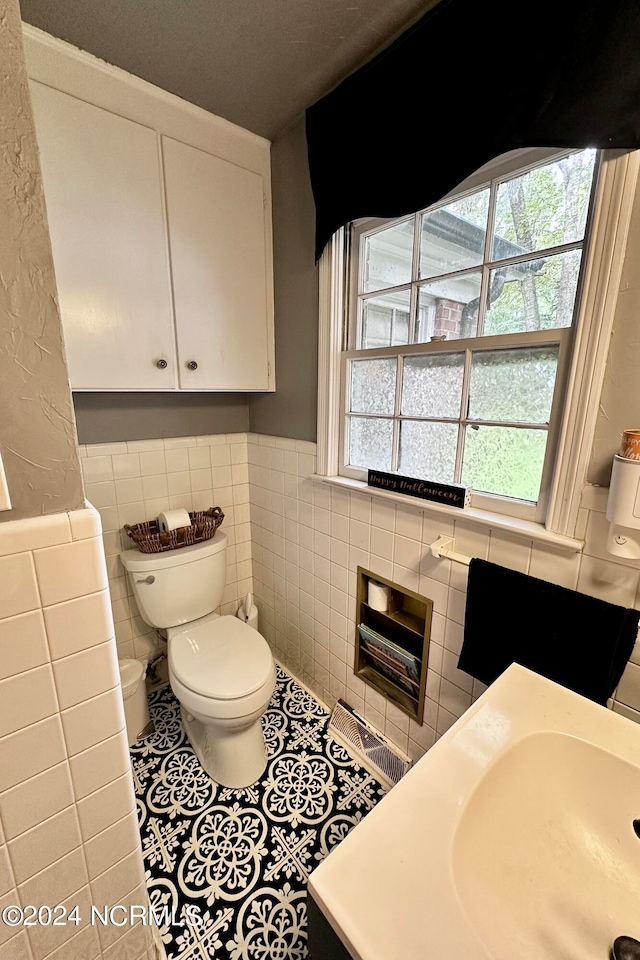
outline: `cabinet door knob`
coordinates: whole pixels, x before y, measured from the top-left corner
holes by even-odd
[[[188,369],[193,371],[197,369],[198,365],[196,361],[192,360],[187,363],[187,365]]]
[[[161,359],[157,360],[156,365],[159,369],[163,369],[167,368],[168,364],[166,360],[164,359]]]

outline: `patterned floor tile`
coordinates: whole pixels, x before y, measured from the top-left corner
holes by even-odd
[[[262,721],[269,758],[265,772],[257,783],[245,789],[226,788],[214,783],[201,767],[182,728],[179,703],[168,686],[149,695],[155,733],[130,748],[148,890],[154,909],[177,919],[160,926],[168,960],[304,960],[306,956],[306,882],[311,871],[381,799],[386,789],[340,745],[328,737],[329,714],[316,699],[278,666],[277,686]]]

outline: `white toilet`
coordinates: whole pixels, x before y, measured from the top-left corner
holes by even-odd
[[[219,530],[212,539],[199,544],[157,554],[144,554],[136,549],[126,550],[119,556],[128,574],[142,618],[150,625],[166,632],[170,684],[181,705],[183,722],[190,741],[201,764],[214,780],[225,786],[239,788],[256,782],[266,767],[266,749],[260,720],[268,705],[275,687],[276,674],[273,656],[263,636],[236,617],[213,614],[221,602],[225,583],[227,536]]]

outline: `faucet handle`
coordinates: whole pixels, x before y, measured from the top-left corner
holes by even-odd
[[[630,937],[624,936],[620,936],[614,942],[611,952],[611,960],[640,960],[640,941]]]

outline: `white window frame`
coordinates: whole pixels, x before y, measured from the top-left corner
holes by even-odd
[[[546,491],[546,518],[531,520],[522,515],[507,516],[493,510],[488,494],[480,507],[465,509],[464,515],[475,521],[576,550],[583,545],[573,537],[595,431],[599,403],[639,169],[640,151],[605,151],[591,217],[590,240],[584,255],[580,304],[573,328],[573,345],[566,382],[564,406],[557,429],[557,448],[555,466]],[[348,231],[343,227],[332,236],[319,262],[319,324],[317,477],[350,489],[366,490],[370,495],[401,500],[435,513],[461,517],[461,510],[370,488],[362,481],[339,475],[341,422],[343,417],[342,396],[348,321],[347,311]],[[499,158],[464,182],[465,191],[503,174],[505,159]],[[540,152],[519,151],[522,167],[542,156]],[[544,152],[550,158],[566,151],[550,150]],[[449,351],[463,341],[446,343]]]
[[[541,330],[523,334],[488,336],[431,343],[427,354],[424,342],[394,348],[384,347],[366,350],[352,350],[341,352],[341,408],[344,413],[340,418],[339,459],[339,475],[358,480],[366,480],[366,471],[346,464],[346,452],[348,446],[346,405],[351,362],[379,358],[399,358],[402,365],[405,358],[443,353],[465,354],[465,374],[463,380],[463,402],[468,394],[471,359],[470,354],[476,355],[481,352],[518,348],[524,343],[529,347],[558,346],[557,374],[553,394],[551,423],[547,433],[547,445],[552,451],[557,441],[559,416],[555,416],[555,410],[562,406],[562,394],[566,379],[571,333],[570,327],[550,330]],[[539,498],[535,503],[473,490],[471,503],[475,507],[525,519],[542,521],[546,515],[553,456],[546,456],[542,475]],[[426,418],[403,416],[399,413],[399,386],[396,386],[396,413],[384,416],[376,413],[376,419],[419,421]],[[465,424],[478,422],[466,419],[454,421],[464,429]],[[457,457],[462,451],[458,442]],[[536,424],[529,429],[539,429]]]

